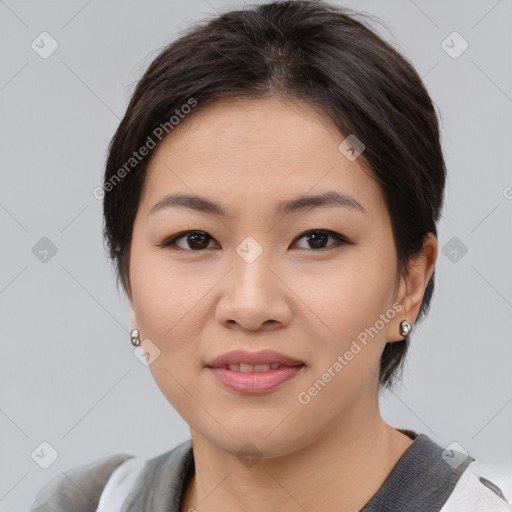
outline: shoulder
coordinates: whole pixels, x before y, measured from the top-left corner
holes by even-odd
[[[147,461],[142,467],[134,461],[133,468],[127,470],[134,475],[133,483],[129,485],[130,489],[122,489],[124,477],[120,474],[119,485],[115,483],[114,479],[109,493],[112,498],[123,502],[123,511],[132,512],[138,512],[142,510],[178,510],[185,483],[195,471],[192,441],[189,439],[174,448]]]
[[[37,494],[29,512],[95,512],[99,510],[109,510],[111,505],[115,511],[126,501],[123,510],[137,511],[144,510],[157,510],[165,502],[163,509],[170,510],[181,494],[181,488],[186,471],[194,468],[192,444],[190,439],[168,451],[148,460],[144,458],[124,453],[103,457],[88,464],[64,471],[48,482]]]
[[[120,453],[97,459],[87,464],[63,471],[45,484],[38,492],[30,508],[30,512],[61,512],[72,510],[76,512],[95,512],[97,508],[102,491],[111,475],[118,466],[134,456],[129,454]]]
[[[476,460],[463,450],[452,449],[452,443],[445,448],[422,433],[415,435],[413,442],[404,453],[382,486],[363,510],[367,512],[378,512],[400,510],[412,510],[450,512],[512,512],[512,506],[507,501],[506,495],[512,488],[500,474]],[[501,484],[505,492],[500,489]]]
[[[508,502],[506,497],[501,489],[495,482],[498,482],[497,473],[479,461],[476,460],[469,464],[458,480],[456,485],[440,512],[512,512],[512,504]],[[503,478],[499,480],[505,481]]]

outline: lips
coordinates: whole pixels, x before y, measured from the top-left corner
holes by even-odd
[[[282,367],[305,366],[302,361],[295,359],[278,352],[270,350],[266,350],[254,353],[238,350],[226,353],[206,363],[205,366],[211,368],[222,368],[245,373],[256,372],[262,372],[271,370],[275,370]]]
[[[262,372],[271,370],[275,370],[284,366],[278,363],[262,364],[253,365],[246,363],[241,363],[239,364],[232,364],[219,367],[218,368],[228,369],[234,371],[246,373],[257,372]]]
[[[303,372],[306,365],[301,361],[281,353],[270,350],[261,351],[256,353],[238,350],[226,353],[206,363],[205,367],[223,387],[245,395],[255,395],[273,392],[282,385]]]

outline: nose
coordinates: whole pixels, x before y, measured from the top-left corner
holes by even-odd
[[[233,267],[224,280],[224,283],[216,311],[216,320],[228,329],[238,328],[247,331],[272,330],[284,327],[290,323],[292,316],[292,293],[286,285],[277,265],[268,258],[264,250],[254,261],[245,259],[237,253],[233,255]]]

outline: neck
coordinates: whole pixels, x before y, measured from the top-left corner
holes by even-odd
[[[275,458],[262,458],[250,468],[235,453],[227,452],[191,429],[194,451],[195,473],[185,491],[182,511],[197,510],[206,512],[211,510],[259,512],[274,510],[285,512],[295,512],[301,508],[310,511],[333,509],[358,512],[380,488],[399,459],[412,442],[410,438],[385,423],[377,412],[371,418],[367,416],[353,423],[337,425],[314,442],[297,451]]]

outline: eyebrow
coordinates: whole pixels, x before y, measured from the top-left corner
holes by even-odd
[[[350,208],[358,211],[362,213],[367,213],[365,208],[355,199],[347,194],[341,193],[334,191],[330,191],[316,195],[310,195],[291,200],[278,203],[277,209],[277,213],[285,215],[292,212],[307,211],[319,207],[325,207],[334,206]],[[188,208],[200,212],[213,215],[219,215],[228,218],[233,217],[219,203],[197,195],[172,194],[165,197],[153,206],[148,215],[164,209],[172,207],[181,208]]]

